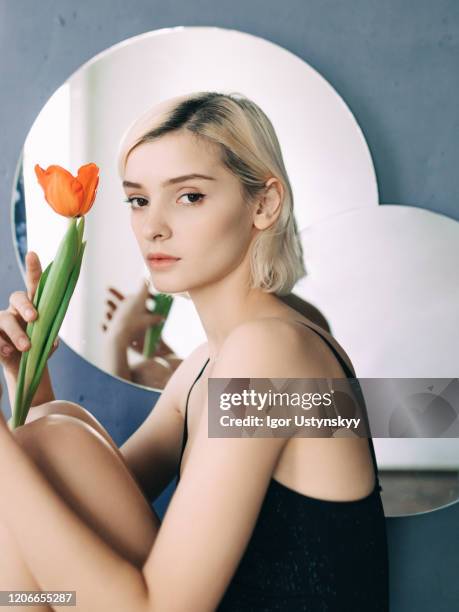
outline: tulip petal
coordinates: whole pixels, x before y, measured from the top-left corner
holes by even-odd
[[[46,200],[57,213],[67,217],[79,217],[85,215],[90,209],[94,203],[96,192],[99,182],[99,169],[97,165],[93,163],[89,163],[80,167],[76,178],[68,171],[64,168],[58,165],[50,165],[47,170],[43,170],[37,163],[35,166],[35,172],[39,183],[43,188]]]
[[[51,165],[45,171],[37,164],[35,167],[35,172],[38,180],[44,191],[45,198],[49,205],[59,214],[68,217],[76,216],[81,208],[84,198],[84,190],[81,184],[70,172],[58,165]]]
[[[83,187],[84,193],[84,199],[80,211],[80,215],[85,215],[91,208],[94,202],[99,181],[99,169],[97,165],[93,163],[91,163],[81,166],[78,172],[77,178]]]

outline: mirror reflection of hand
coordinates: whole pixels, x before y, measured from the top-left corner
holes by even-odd
[[[145,335],[149,327],[165,320],[164,315],[156,314],[146,310],[146,300],[151,298],[147,284],[143,281],[138,293],[125,296],[118,290],[113,287],[108,287],[109,296],[106,302],[109,308],[106,314],[106,320],[102,325],[102,329],[120,345],[126,349],[129,347],[141,354],[143,353]],[[175,360],[179,358],[160,336],[154,356]]]
[[[133,366],[131,372],[132,382],[148,387],[158,389],[164,389],[171,376],[182,360],[178,356],[164,358],[155,356]]]

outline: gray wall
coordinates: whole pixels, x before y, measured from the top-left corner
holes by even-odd
[[[459,110],[459,3],[453,0],[385,0],[283,0],[222,1],[206,0],[160,2],[144,0],[52,1],[0,0],[0,131],[2,144],[0,154],[0,308],[6,308],[10,292],[24,287],[13,246],[10,218],[10,203],[16,162],[27,133],[37,113],[56,88],[84,62],[102,50],[126,38],[149,30],[180,25],[219,26],[243,31],[269,39],[297,54],[321,73],[338,90],[357,118],[371,149],[377,173],[381,203],[415,205],[459,219],[459,173],[456,168],[459,157]],[[459,608],[459,503],[445,509],[419,516],[388,520],[391,572],[391,611],[448,612]],[[57,397],[81,403],[101,420],[119,445],[137,428],[156,401],[157,395],[120,382],[84,362],[63,344],[49,363]],[[158,503],[157,510],[163,513],[172,490],[172,486]]]

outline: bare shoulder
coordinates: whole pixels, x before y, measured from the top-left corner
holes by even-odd
[[[334,336],[328,331],[316,323],[305,317],[301,317],[301,320],[306,324],[301,326],[305,331],[305,335],[310,338],[312,343],[314,337],[317,343],[317,346],[322,346],[322,351],[326,353],[331,360],[335,365],[335,371],[337,361],[328,345],[326,344],[332,345],[335,350],[341,357],[348,366],[354,377],[356,377],[355,371],[351,360],[348,354]],[[324,343],[318,336],[321,336],[325,341]],[[299,322],[298,318],[294,321]]]
[[[281,378],[322,377],[331,376],[336,360],[331,351],[314,331],[290,319],[272,316],[247,321],[237,326],[226,338],[217,361],[214,376],[223,376],[222,370],[226,371],[228,377],[277,377]]]

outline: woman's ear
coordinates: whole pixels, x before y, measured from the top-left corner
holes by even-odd
[[[272,176],[266,183],[264,192],[260,199],[256,200],[253,216],[253,223],[256,228],[262,230],[266,229],[275,223],[281,211],[284,192],[283,184],[278,179]]]

